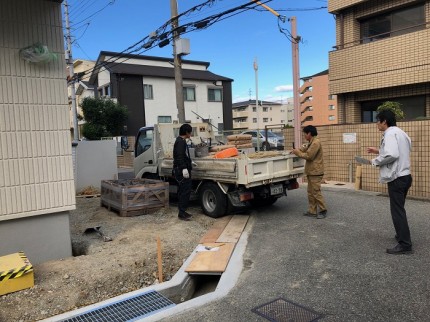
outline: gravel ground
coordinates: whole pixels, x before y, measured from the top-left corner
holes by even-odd
[[[163,276],[165,281],[169,280],[178,270],[197,245],[200,239],[215,220],[202,214],[197,204],[188,211],[195,216],[191,222],[177,220],[177,210],[175,205],[148,215],[133,217],[122,217],[100,206],[100,198],[77,198],[77,210],[70,212],[70,225],[74,257],[47,262],[34,267],[35,284],[33,288],[5,295],[0,297],[0,321],[36,321],[132,291],[158,283],[157,252],[157,235],[161,239],[163,259]],[[100,226],[100,230],[113,241],[106,242],[96,233],[83,234],[86,228]]]

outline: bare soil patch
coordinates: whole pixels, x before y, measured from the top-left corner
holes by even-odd
[[[149,286],[158,282],[157,253],[157,236],[161,238],[163,258],[163,273],[164,281],[169,280],[175,274],[197,245],[200,239],[215,220],[202,214],[198,204],[188,209],[193,216],[193,220],[188,222],[178,220],[176,205],[171,205],[169,209],[163,209],[151,214],[134,217],[123,217],[100,206],[100,198],[77,198],[77,209],[70,213],[70,226],[73,249],[76,256],[48,262],[34,266],[35,284],[33,288],[5,295],[0,297],[0,321],[37,321],[84,306],[111,298],[115,296]],[[85,229],[96,226],[113,241],[106,242],[96,233],[84,234]]]

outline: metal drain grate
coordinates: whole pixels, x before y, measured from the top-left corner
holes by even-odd
[[[149,291],[142,294],[132,297],[88,311],[79,315],[61,321],[64,322],[97,322],[101,321],[106,322],[116,322],[135,321],[136,319],[145,317],[161,310],[176,305],[156,291]]]
[[[262,305],[252,309],[252,313],[253,312],[273,322],[310,322],[319,320],[323,316],[318,313],[293,302],[289,301],[280,298],[270,302]]]

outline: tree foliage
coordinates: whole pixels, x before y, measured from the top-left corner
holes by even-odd
[[[394,112],[396,119],[396,121],[399,121],[404,119],[405,118],[405,114],[402,109],[401,106],[402,106],[400,103],[392,101],[385,101],[385,102],[378,106],[377,108],[377,112],[379,112],[383,110],[390,110]]]
[[[126,107],[119,104],[110,99],[87,97],[82,101],[81,108],[86,122],[83,126],[82,132],[83,136],[89,140],[99,140],[103,137],[120,136],[128,117],[128,111]]]

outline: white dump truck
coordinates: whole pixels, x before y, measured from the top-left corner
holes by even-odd
[[[216,158],[208,153],[210,147],[222,145],[220,136],[216,136],[211,126],[206,123],[192,123],[193,132],[191,139],[198,148],[193,149],[193,144],[190,142],[193,165],[192,175],[193,185],[192,199],[198,199],[205,214],[215,218],[222,216],[236,209],[251,206],[262,206],[274,204],[277,199],[286,195],[288,190],[299,188],[297,178],[302,176],[304,172],[304,162],[287,151],[256,152],[252,149],[239,149],[237,156],[226,158]],[[159,124],[154,126],[141,128],[136,138],[135,145],[134,173],[136,178],[149,178],[169,181],[171,193],[176,193],[176,182],[172,175],[173,163],[173,146],[176,138],[179,134],[180,124]]]

